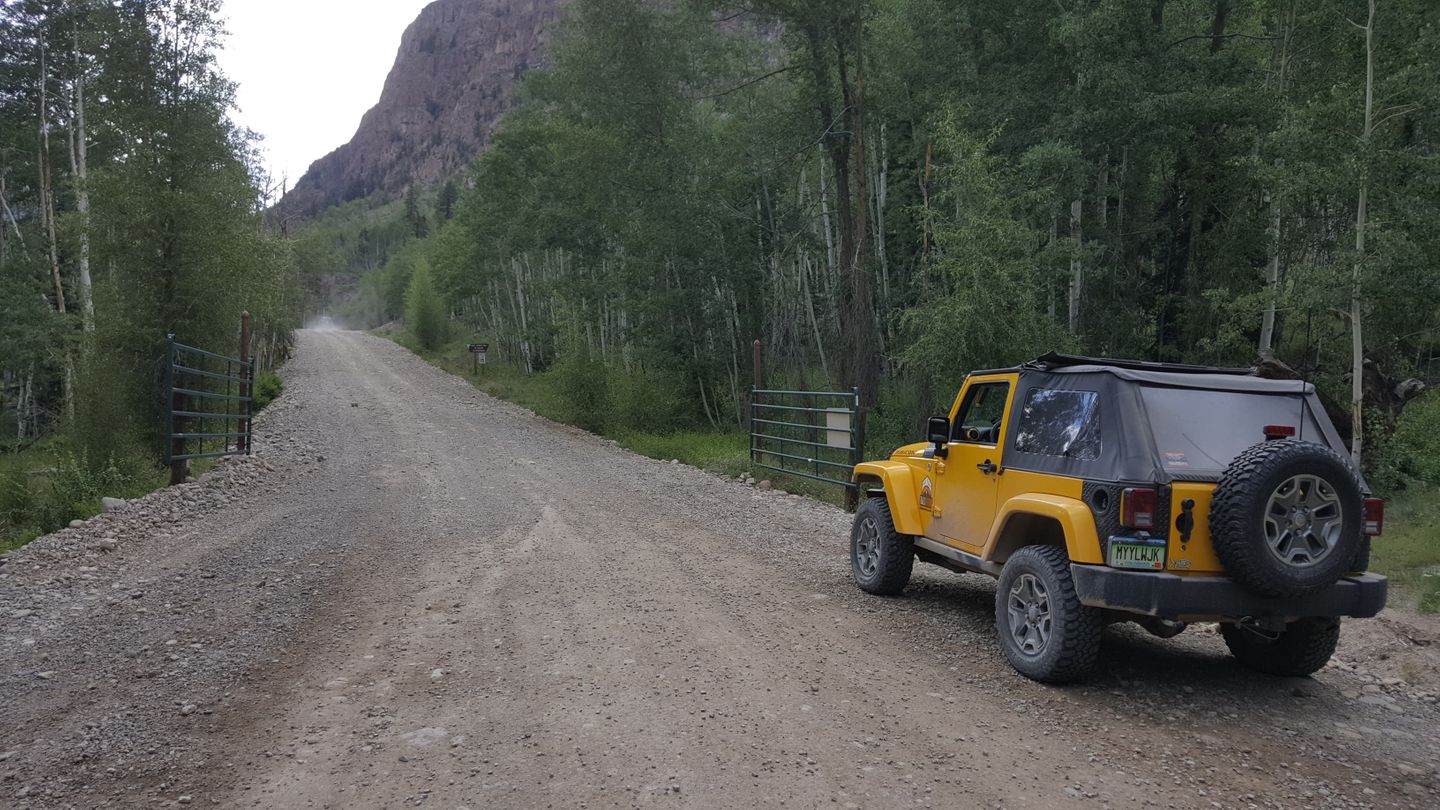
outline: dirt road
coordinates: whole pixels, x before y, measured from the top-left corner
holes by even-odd
[[[1313,679],[1264,679],[1236,667],[1213,632],[1162,642],[1123,627],[1109,631],[1101,675],[1085,686],[1052,689],[1020,679],[1004,662],[993,639],[991,582],[924,569],[904,599],[864,597],[847,579],[847,516],[837,509],[631,454],[478,393],[384,340],[349,332],[303,332],[284,398],[262,417],[259,456],[36,543],[0,565],[0,806],[537,807],[1432,808],[1440,804],[1440,735],[1429,638],[1412,625],[1388,620],[1348,623],[1340,661]]]

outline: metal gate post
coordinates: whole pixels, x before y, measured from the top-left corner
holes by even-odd
[[[755,339],[752,344],[753,358],[753,375],[752,394],[750,404],[750,412],[749,431],[751,435],[750,440],[750,463],[754,464],[756,460],[756,451],[764,447],[756,434],[760,432],[757,428],[757,407],[760,396],[759,392],[762,386],[762,344],[759,339]]]
[[[185,455],[185,441],[175,435],[183,432],[184,418],[176,414],[177,410],[187,410],[185,396],[174,391],[175,381],[174,369],[176,362],[176,349],[175,336],[171,333],[167,338],[166,388],[167,392],[166,417],[170,462],[170,487],[184,483],[189,471],[188,461],[180,457]]]
[[[865,412],[861,405],[860,389],[856,386],[853,390],[853,406],[855,415],[852,424],[851,448],[850,459],[852,468],[862,462],[864,457],[865,425]],[[858,509],[860,498],[860,489],[858,485],[851,482],[847,484],[845,499],[845,507],[847,511],[853,513]]]
[[[252,403],[249,399],[253,397],[254,365],[250,355],[251,343],[251,315],[248,310],[242,312],[241,318],[240,351],[240,396],[246,398],[240,401],[240,419],[237,426],[237,433],[242,434],[239,438],[238,450],[242,450],[247,456],[251,454],[251,424],[250,420]]]
[[[753,353],[753,372],[754,380],[753,384],[755,389],[760,389],[762,385],[761,346],[761,340],[757,339],[752,343]]]

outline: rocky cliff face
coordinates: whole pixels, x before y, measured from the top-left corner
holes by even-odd
[[[407,30],[379,101],[364,117],[352,141],[317,161],[278,206],[287,214],[312,215],[327,207],[378,193],[396,195],[411,183],[431,185],[457,172],[485,147],[497,122],[510,105],[516,81],[527,71],[544,66],[549,30],[555,22],[562,0],[435,0]]]

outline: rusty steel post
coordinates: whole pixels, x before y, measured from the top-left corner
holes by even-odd
[[[250,354],[252,321],[251,315],[248,310],[241,313],[240,351],[241,375],[244,381],[241,386],[240,396],[245,398],[240,401],[240,416],[237,433],[243,434],[239,439],[237,450],[244,451],[248,456],[251,452],[250,421],[254,384],[254,372],[253,361]]]
[[[761,343],[757,338],[753,343],[753,361],[754,389],[762,389]]]

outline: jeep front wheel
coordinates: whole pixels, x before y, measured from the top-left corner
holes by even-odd
[[[888,504],[884,498],[869,497],[858,507],[852,529],[851,544],[852,573],[856,583],[863,591],[879,595],[899,595],[910,581],[914,557],[912,538],[896,532]]]
[[[1029,546],[1015,553],[1006,563],[997,584],[996,603],[996,622],[1002,649],[1012,666],[1028,678],[1049,683],[1069,682],[1084,677],[1093,667],[1099,655],[1104,618],[1100,611],[1082,604],[1076,593],[1070,571],[1070,562],[1064,550],[1053,546]]]
[[[1295,677],[1310,675],[1324,667],[1336,650],[1340,632],[1340,620],[1332,618],[1306,618],[1290,623],[1276,636],[1272,638],[1257,630],[1247,629],[1234,624],[1221,625],[1222,636],[1234,657],[1247,668],[1270,675]]]

